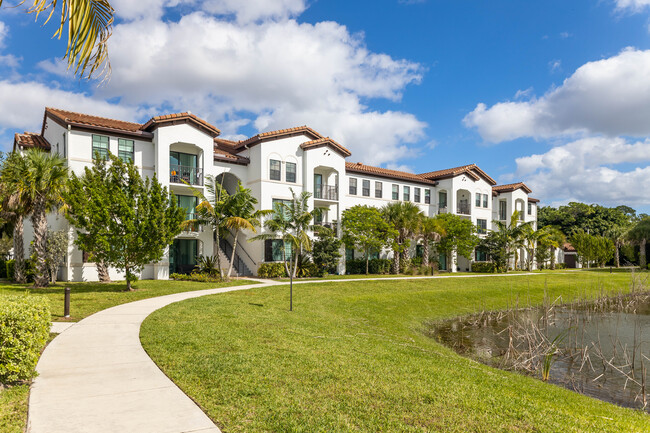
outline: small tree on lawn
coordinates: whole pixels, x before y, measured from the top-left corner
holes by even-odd
[[[63,264],[68,251],[68,235],[63,231],[49,231],[47,237],[45,261],[49,271],[50,276],[50,280],[52,284],[56,283],[58,267]]]
[[[650,216],[638,222],[629,232],[627,236],[633,242],[639,245],[640,249],[639,254],[639,264],[642,269],[645,269],[647,264],[646,259],[646,244],[650,236]]]
[[[396,231],[391,243],[394,252],[393,261],[393,273],[399,274],[404,264],[404,260],[401,259],[407,259],[407,250],[410,244],[410,239],[414,237],[419,230],[419,226],[423,215],[418,206],[410,202],[392,202],[382,207],[380,211],[385,220],[394,227]]]
[[[476,227],[470,220],[461,218],[460,216],[452,214],[441,214],[434,217],[442,221],[441,225],[445,234],[441,238],[437,246],[438,251],[442,252],[448,256],[454,251],[459,255],[470,258],[480,239],[476,235]],[[454,268],[457,263],[451,263]]]
[[[65,198],[68,207],[67,218],[76,229],[77,236],[76,245],[86,251],[91,251],[95,258],[126,273],[127,292],[132,290],[132,283],[146,263],[161,261],[165,250],[173,241],[174,237],[180,233],[185,214],[183,209],[179,208],[172,194],[171,200],[167,189],[161,186],[156,177],[143,179],[132,162],[127,163],[109,154],[110,164],[104,159],[97,158],[92,168],[86,168],[83,176],[72,175]]]
[[[423,250],[422,265],[427,267],[429,266],[430,252],[430,247],[432,242],[438,242],[445,233],[445,229],[442,220],[436,218],[423,216],[419,229],[418,235],[422,240]]]
[[[317,267],[321,276],[335,272],[341,256],[340,248],[342,244],[342,240],[336,237],[334,230],[321,226],[317,226],[315,232],[317,239],[313,242],[312,249],[312,258],[314,263]]]
[[[502,231],[489,231],[485,238],[481,239],[479,245],[486,250],[487,253],[490,257],[496,268],[496,272],[507,272],[508,268],[508,263],[510,256],[508,252],[508,238]]]
[[[380,251],[384,248],[390,246],[392,240],[398,237],[397,230],[385,220],[380,212],[377,208],[367,206],[357,205],[344,211],[342,218],[343,242],[350,248],[355,248],[364,252],[364,256],[366,263],[366,274],[369,274],[369,256],[371,251]]]

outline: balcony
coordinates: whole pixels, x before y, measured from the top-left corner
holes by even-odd
[[[317,199],[336,201],[338,201],[338,186],[322,185],[314,185],[314,198]]]
[[[334,233],[337,233],[337,229],[338,229],[337,223],[333,222],[332,223],[328,222],[315,222],[314,225],[316,226],[320,226],[325,227],[334,231]]]
[[[471,207],[469,204],[465,203],[461,203],[457,205],[457,214],[462,215],[471,215]]]
[[[448,213],[448,209],[446,205],[442,206],[439,206],[438,210],[438,214],[444,214]]]
[[[196,222],[191,222],[193,223],[186,223],[183,227],[183,232],[188,233],[198,233],[201,229],[200,225]],[[196,219],[197,215],[196,213],[186,213],[186,216],[185,221],[193,220]]]
[[[178,165],[170,165],[170,183],[187,184],[197,186],[203,186],[203,169],[197,167]]]

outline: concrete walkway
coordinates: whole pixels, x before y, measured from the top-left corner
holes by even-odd
[[[141,346],[139,336],[141,322],[153,312],[172,303],[196,297],[241,290],[287,284],[270,280],[253,279],[257,284],[181,293],[142,300],[113,307],[97,313],[67,328],[49,344],[41,356],[37,368],[39,375],[31,386],[27,433],[219,433],[219,429],[188,396],[183,393],[152,361]],[[342,283],[356,281],[491,277],[504,275],[468,275],[459,276],[408,277],[298,281],[294,284],[325,283]],[[508,276],[545,275],[544,274],[513,274]]]

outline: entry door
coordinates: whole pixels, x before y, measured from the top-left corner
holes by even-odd
[[[314,174],[314,198],[322,198],[322,184],[323,186],[322,174]]]

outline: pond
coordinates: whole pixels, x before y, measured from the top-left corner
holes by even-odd
[[[531,308],[512,308],[506,311],[488,312],[441,322],[425,322],[425,333],[459,353],[494,367],[522,372],[587,395],[623,406],[650,410],[650,395],[647,385],[647,370],[650,366],[650,291],[633,291],[633,293],[564,304],[558,299],[552,302],[547,299],[542,306]]]

